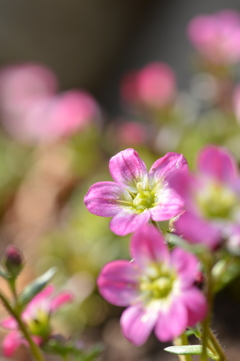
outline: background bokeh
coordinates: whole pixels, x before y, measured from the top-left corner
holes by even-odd
[[[14,118],[18,114],[27,114],[32,105],[27,103],[23,113],[12,94],[7,107],[6,85],[0,76],[1,127],[0,141],[0,256],[8,243],[13,243],[23,251],[26,261],[26,267],[19,279],[19,292],[27,282],[54,265],[59,269],[53,281],[58,288],[70,290],[74,293],[76,301],[72,307],[68,306],[55,318],[54,330],[84,340],[86,347],[100,341],[105,343],[104,359],[111,361],[130,360],[148,361],[156,359],[175,360],[173,356],[163,353],[163,348],[153,335],[144,346],[136,348],[122,337],[119,326],[119,317],[122,310],[109,305],[100,297],[96,288],[96,278],[103,265],[110,260],[129,257],[128,249],[129,237],[119,237],[109,232],[108,219],[95,216],[87,211],[83,203],[83,197],[94,182],[109,180],[108,163],[110,157],[126,147],[134,147],[149,167],[159,157],[170,151],[182,152],[193,168],[197,152],[204,144],[213,143],[227,146],[240,162],[240,126],[233,100],[234,87],[239,81],[239,65],[217,67],[205,66],[187,38],[187,25],[193,17],[203,13],[211,13],[227,8],[240,11],[240,1],[217,0],[196,2],[189,0],[178,1],[108,0],[44,0],[37,2],[25,0],[19,2],[0,1],[0,63],[2,71],[11,64],[38,63],[51,69],[60,83],[52,98],[60,102],[63,92],[77,88],[92,95],[96,105],[87,125],[68,132],[64,127],[61,134],[56,124],[50,129],[46,119],[57,120],[64,111],[67,117],[74,117],[71,106],[57,110],[48,118],[48,112],[42,114],[45,121],[29,132],[28,119],[40,119],[32,115],[21,124],[21,116]],[[153,107],[141,100],[134,103],[120,96],[120,84],[124,85],[123,75],[133,69],[137,71],[152,62],[165,62],[172,68],[176,77],[176,89],[171,99],[162,107]],[[214,313],[214,326],[227,349],[230,359],[238,361],[240,352],[239,342],[240,326],[235,320],[240,317],[240,291],[238,279],[227,290],[218,296]],[[23,348],[16,355],[16,360],[27,360],[28,355]],[[0,315],[4,317],[5,311],[0,308]],[[1,329],[1,338],[6,334]]]

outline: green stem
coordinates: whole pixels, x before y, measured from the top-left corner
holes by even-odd
[[[160,228],[157,222],[152,220],[151,221],[153,225],[154,226],[162,233]]]
[[[13,316],[17,322],[19,327],[28,343],[30,347],[32,354],[34,357],[36,361],[45,361],[45,360],[40,350],[31,337],[31,336],[26,326],[19,315],[15,311],[10,304],[5,296],[0,292],[0,299],[2,300],[3,304],[9,313],[9,314]]]
[[[206,295],[208,306],[208,311],[207,315],[205,319],[202,323],[203,332],[202,335],[202,352],[201,356],[200,361],[207,361],[208,359],[207,353],[207,349],[209,333],[210,330],[209,327],[211,320],[212,299],[212,262],[211,255],[209,254],[210,258],[208,256],[205,262],[206,272]]]
[[[227,357],[224,352],[219,342],[211,330],[209,328],[209,337],[212,344],[214,348],[215,352],[218,356],[219,357],[219,361],[226,361],[228,360]]]

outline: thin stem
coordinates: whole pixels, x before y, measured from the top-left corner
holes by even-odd
[[[33,340],[32,339],[30,334],[26,326],[19,315],[15,311],[10,304],[5,296],[0,292],[0,298],[2,301],[5,307],[8,311],[15,319],[17,322],[19,327],[28,343],[30,347],[32,354],[34,357],[36,361],[45,361],[40,350]]]
[[[219,357],[219,361],[227,361],[228,359],[223,350],[219,342],[211,330],[210,328],[209,330],[209,337],[212,344],[216,353]]]
[[[152,220],[151,221],[154,227],[155,226],[161,233],[161,230],[157,222]]]
[[[207,258],[205,262],[206,272],[206,296],[208,303],[208,311],[207,315],[205,319],[202,323],[203,332],[202,335],[202,352],[201,356],[200,361],[207,361],[208,359],[207,353],[207,349],[209,333],[209,327],[211,319],[212,299],[212,262],[211,255],[209,255],[208,260]]]
[[[189,345],[188,339],[185,333],[183,333],[183,334],[176,339],[175,339],[173,343],[174,343],[175,346],[178,346]],[[190,355],[178,355],[180,361],[192,361],[192,356]]]
[[[10,280],[9,278],[9,282],[8,282],[14,298],[15,303],[17,304],[17,299],[16,284],[16,280],[13,276]]]

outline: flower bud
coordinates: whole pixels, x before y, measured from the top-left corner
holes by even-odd
[[[6,250],[5,253],[3,263],[6,269],[10,274],[12,276],[15,278],[18,276],[21,271],[23,267],[23,257],[19,249],[16,247],[12,245],[9,245]]]

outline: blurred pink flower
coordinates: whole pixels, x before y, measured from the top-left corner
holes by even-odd
[[[174,174],[178,174],[187,168],[187,163],[185,159],[181,154],[175,153],[168,153],[163,157],[157,160],[152,166],[148,174],[145,164],[134,149],[127,149],[120,152],[110,159],[109,166],[110,173],[115,182],[102,182],[96,183],[90,187],[84,199],[84,202],[87,208],[91,213],[104,217],[113,217],[110,223],[110,229],[118,235],[122,236],[134,232],[140,227],[145,224],[151,219],[155,221],[161,221],[168,220],[181,212],[184,204],[182,198],[176,194],[174,190],[169,187],[168,181]]]
[[[117,127],[116,137],[120,145],[125,146],[134,146],[144,144],[145,140],[146,142],[147,134],[146,136],[147,129],[140,123],[132,121],[124,121],[126,122],[121,122]]]
[[[177,177],[172,177],[170,184],[179,194],[185,201],[185,205],[186,211],[177,217],[173,223],[176,233],[193,243],[203,243],[212,249],[219,244],[224,237],[228,237],[232,232],[234,224],[238,224],[240,219],[239,194],[240,186],[240,180],[236,161],[226,149],[215,146],[207,146],[200,151],[197,161],[197,174],[193,175],[185,173],[181,174]]]
[[[78,90],[74,90],[57,94],[57,82],[54,74],[48,69],[42,66],[33,64],[25,64],[17,66],[11,66],[2,70],[0,74],[0,102],[3,125],[9,134],[22,141],[31,142],[42,141],[56,139],[60,137],[69,136],[77,131],[83,130],[93,120],[99,117],[99,108],[96,102],[88,93]]]
[[[57,296],[53,297],[52,296],[54,289],[51,284],[31,300],[22,314],[22,319],[27,326],[34,340],[37,344],[41,344],[43,340],[48,338],[51,332],[50,323],[50,318],[53,312],[57,310],[65,304],[73,301],[72,295],[68,292],[60,292]],[[4,356],[11,357],[19,346],[22,344],[28,345],[27,342],[22,335],[14,318],[12,317],[1,321],[0,325],[5,328],[12,331],[5,337],[3,341],[2,346]]]
[[[240,61],[240,16],[238,12],[231,10],[224,10],[211,15],[201,15],[192,19],[188,27],[188,35],[191,42],[205,59],[214,64],[223,65],[230,65]]]
[[[126,74],[123,78],[121,86],[121,95],[124,101],[131,105],[135,107],[142,107],[145,109],[150,109],[159,110],[169,105],[173,101],[176,91],[176,83],[175,76],[171,68],[167,65],[163,63],[159,62],[149,64],[140,70]]]
[[[198,271],[198,262],[195,257],[179,248],[175,248],[170,254],[166,245],[163,237],[153,226],[145,225],[134,234],[131,240],[130,246],[132,261],[119,260],[108,263],[102,270],[98,279],[98,285],[101,295],[109,302],[118,306],[130,306],[122,313],[121,322],[122,332],[127,339],[136,345],[141,345],[146,341],[153,329],[158,339],[164,342],[172,340],[182,334],[188,326],[193,326],[205,317],[207,309],[207,304],[204,295],[193,285],[195,281],[195,277]]]

